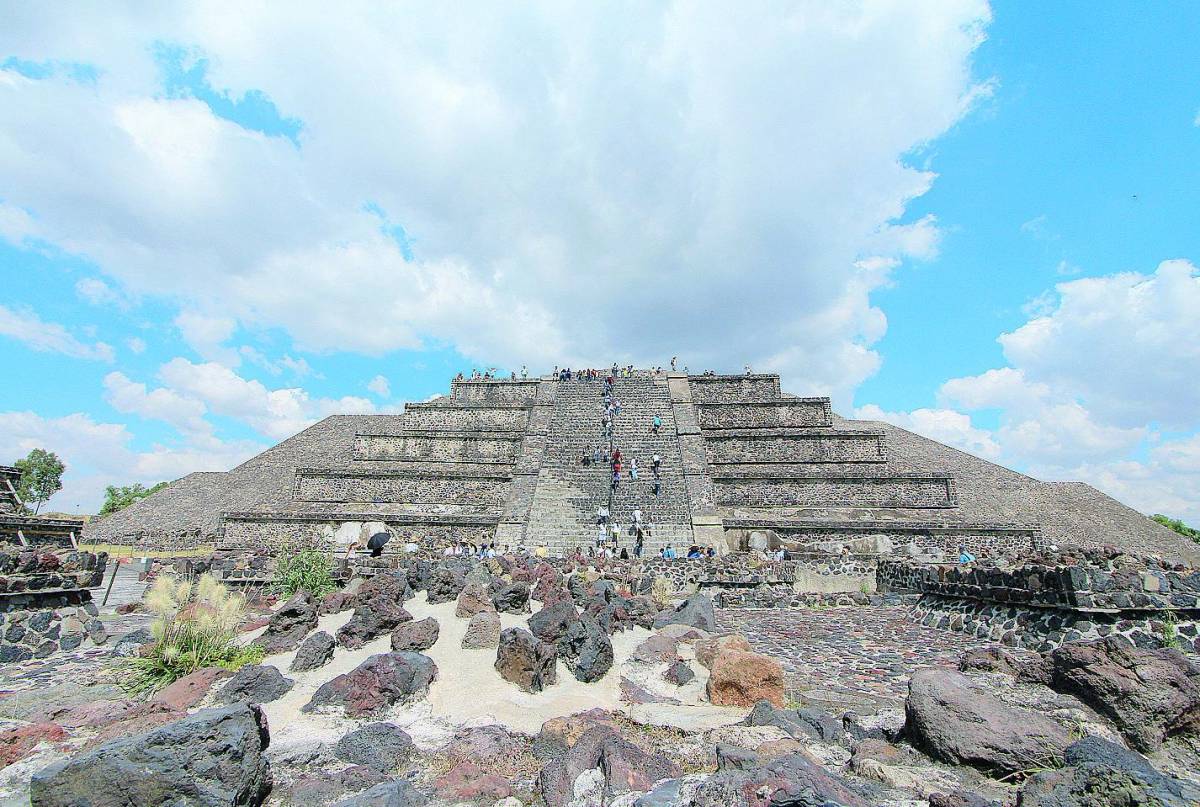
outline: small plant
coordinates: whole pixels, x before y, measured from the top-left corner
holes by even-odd
[[[1162,619],[1161,636],[1162,644],[1164,648],[1175,649],[1181,648],[1175,615],[1171,612],[1167,612]]]
[[[196,583],[164,575],[157,578],[145,596],[145,607],[156,616],[150,628],[155,640],[147,656],[134,658],[126,662],[122,686],[132,693],[144,693],[159,689],[201,668],[217,666],[232,670],[263,660],[263,648],[239,645],[236,640],[237,630],[245,614],[245,601],[241,594],[230,592],[210,575],[202,575]]]
[[[670,604],[673,591],[673,586],[669,578],[662,576],[657,576],[652,583],[650,595],[655,604],[661,607],[665,607]]]
[[[338,587],[333,577],[333,565],[329,556],[324,552],[314,549],[304,549],[296,552],[286,548],[276,555],[276,569],[273,590],[285,597],[289,597],[302,590],[306,591],[315,598],[321,598]]]

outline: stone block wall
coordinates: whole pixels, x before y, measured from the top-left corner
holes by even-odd
[[[405,423],[408,428],[419,430],[474,431],[524,431],[529,417],[529,410],[525,408],[480,406],[462,407],[409,404],[405,410]]]
[[[46,657],[61,650],[69,651],[106,641],[106,634],[88,589],[101,584],[108,555],[40,548],[35,551],[8,545],[0,548],[0,664]]]
[[[1200,654],[1200,610],[1097,612],[1088,613],[1062,609],[1036,608],[970,599],[925,595],[912,609],[911,618],[926,626],[956,631],[1011,646],[1046,652],[1069,642],[1089,642],[1113,635],[1123,636],[1138,647],[1172,647]]]
[[[922,508],[950,508],[956,504],[953,481],[946,477],[911,477],[907,476],[863,477],[837,476],[799,478],[757,478],[748,474],[741,477],[720,476],[714,481],[718,505],[776,507],[805,506],[823,507],[828,506]]]
[[[689,376],[688,381],[691,392],[691,400],[696,404],[719,403],[733,403],[770,400],[780,397],[780,384],[778,375],[757,375],[743,376],[726,375],[722,376]]]
[[[883,434],[872,432],[811,432],[762,429],[758,430],[734,430],[726,432],[709,432],[704,436],[709,463],[882,463],[888,459]]]
[[[1121,554],[1106,556],[1102,550],[1068,558],[1047,553],[1037,556],[1015,567],[1007,567],[985,563],[962,566],[954,564],[922,564],[907,560],[889,559],[880,563],[878,573],[879,586],[945,597],[1008,604],[1086,611],[1200,609],[1200,571],[1168,565],[1153,559]]]
[[[357,502],[417,504],[432,503],[467,505],[480,509],[495,509],[502,505],[508,497],[512,481],[507,475],[488,477],[466,476],[428,476],[390,472],[359,473],[333,471],[303,470],[296,473],[295,500],[311,502]]]
[[[703,429],[789,428],[828,427],[832,425],[831,401],[827,398],[788,398],[771,401],[743,403],[716,403],[700,404],[695,406],[699,426]]]
[[[940,554],[947,560],[957,557],[962,547],[979,556],[987,554],[1017,557],[1026,556],[1041,548],[1042,540],[1037,530],[1030,527],[958,524],[951,522],[862,522],[851,525],[824,524],[820,522],[791,522],[763,517],[726,519],[726,532],[731,538],[731,545],[747,548],[754,533],[762,533],[770,547],[784,546],[802,551],[806,548],[840,552],[840,547],[845,546],[852,552],[883,552],[888,545],[896,555],[918,551],[922,554]]]
[[[451,381],[451,395],[455,400],[478,403],[489,402],[531,402],[537,397],[540,381],[535,379],[531,380],[509,380],[501,379],[479,380],[465,379]]]
[[[515,462],[522,438],[518,433],[510,437],[497,436],[440,434],[436,432],[397,434],[359,434],[355,436],[354,459],[359,460],[467,463],[501,463],[510,464]]]
[[[345,521],[334,518],[299,519],[292,515],[255,514],[229,514],[223,521],[223,535],[219,546],[231,549],[290,547],[312,547],[328,549],[333,532]],[[441,547],[464,540],[478,544],[494,540],[496,526],[494,521],[473,519],[469,517],[457,520],[450,518],[439,523],[431,517],[422,524],[407,524],[400,520],[386,522],[387,529],[393,536],[392,543],[400,544],[411,541],[423,545]],[[376,515],[352,520],[365,521],[376,520]]]

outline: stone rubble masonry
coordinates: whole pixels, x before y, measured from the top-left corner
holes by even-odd
[[[61,650],[72,650],[105,642],[106,634],[88,588],[100,586],[107,560],[106,553],[95,554],[46,546],[31,548],[0,544],[0,664],[45,657]]]
[[[1200,652],[1200,570],[1109,549],[1070,553],[1044,552],[1012,564],[985,562],[971,565],[929,564],[890,558],[879,562],[877,573],[880,588],[921,594],[911,613],[923,625],[958,631],[1009,645],[1047,651],[1066,642],[1094,640],[1120,634],[1138,646],[1150,647],[1174,644]]]
[[[1103,611],[1200,609],[1200,571],[1163,562],[1154,558],[1093,550],[1069,555],[1048,552],[1022,560],[1011,566],[984,562],[966,565],[950,564],[925,564],[909,560],[891,558],[880,561],[877,573],[879,585],[884,588],[998,603],[1088,611]]]
[[[657,375],[643,372],[616,381],[623,410],[616,420],[617,444],[642,467],[639,482],[623,481],[610,502],[615,520],[627,527],[635,507],[655,526],[644,548],[651,554],[667,542],[681,548],[695,542],[723,551],[746,549],[754,531],[772,533],[775,541],[794,549],[829,541],[865,539],[898,548],[970,546],[974,552],[1033,552],[1051,546],[1097,548],[1111,543],[1130,551],[1200,563],[1199,547],[1084,484],[1041,482],[887,424],[848,420],[833,414],[828,398],[801,398],[783,394],[778,375]],[[387,552],[399,552],[408,541],[430,549],[458,540],[564,551],[595,542],[595,507],[610,500],[605,468],[580,464],[582,451],[600,442],[600,383],[543,379],[454,380],[450,395],[407,405],[402,415],[340,415],[327,418],[226,473],[191,473],[150,498],[85,526],[84,539],[171,551],[208,543],[231,549],[323,544],[344,523],[382,522],[394,537]],[[648,457],[657,452],[664,458],[662,494],[654,497]],[[664,422],[658,435],[649,428],[654,414]]]

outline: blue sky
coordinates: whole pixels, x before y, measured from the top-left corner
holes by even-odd
[[[789,392],[832,395],[839,412],[898,424],[1044,478],[1084,479],[1138,508],[1200,520],[1200,357],[1194,330],[1200,295],[1200,71],[1195,69],[1200,13],[1192,4],[1052,4],[1033,13],[1019,3],[750,6],[745,14],[640,4],[621,13],[580,5],[385,12],[300,5],[251,14],[232,32],[217,8],[114,12],[102,22],[86,10],[16,9],[0,37],[0,355],[15,381],[0,388],[0,460],[11,461],[36,445],[58,450],[71,468],[56,508],[94,510],[105,484],[175,478],[193,470],[225,469],[330,412],[387,412],[446,390],[452,373],[478,366],[547,370],[552,364],[663,363],[676,353],[693,368],[778,370]]]

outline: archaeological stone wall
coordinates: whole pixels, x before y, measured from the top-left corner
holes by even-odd
[[[945,477],[898,476],[876,477],[831,476],[802,478],[763,478],[744,475],[740,476],[718,476],[714,481],[718,505],[772,507],[805,506],[899,507],[904,508],[946,508],[955,506],[953,481]]]
[[[1076,562],[1064,563],[1062,557],[1046,553],[1012,568],[987,564],[924,564],[909,560],[891,559],[879,563],[879,586],[941,596],[1010,604],[1089,611],[1200,609],[1200,571],[1169,565],[1155,559],[1124,555],[1105,557],[1101,550],[1071,558]]]
[[[380,515],[372,513],[361,514],[347,513],[325,516],[298,515],[293,513],[231,513],[224,516],[220,546],[227,549],[282,548],[314,547],[328,549],[334,531],[344,523],[379,521]],[[470,543],[490,543],[495,539],[497,517],[463,515],[426,515],[415,521],[399,516],[387,516],[383,521],[395,544],[413,542],[424,546],[441,547],[462,541]]]
[[[353,502],[414,504],[434,503],[473,506],[480,509],[497,508],[505,502],[510,492],[512,478],[506,474],[486,476],[471,475],[451,476],[436,476],[397,472],[348,472],[306,469],[296,473],[295,497],[298,501],[346,503]]]
[[[520,432],[510,436],[482,435],[476,433],[452,434],[430,431],[399,434],[359,434],[355,436],[354,455],[355,460],[469,463],[491,463],[510,464],[516,461],[521,442]]]
[[[894,554],[902,555],[909,551],[944,553],[947,559],[965,549],[977,555],[991,554],[1021,557],[1041,548],[1044,543],[1037,529],[1025,526],[977,525],[948,522],[883,522],[865,521],[845,523],[829,523],[816,521],[794,522],[778,519],[726,518],[726,530],[737,541],[746,546],[755,532],[765,535],[769,547],[785,546],[802,550],[806,547],[834,551],[843,545],[853,551],[869,547],[878,552],[888,546]]]
[[[74,650],[84,644],[90,646],[105,642],[106,634],[88,589],[101,585],[108,555],[41,547],[34,549],[7,544],[0,546],[0,664],[46,657],[61,650]]]
[[[419,430],[472,431],[523,431],[526,427],[530,410],[521,407],[479,406],[460,407],[426,404],[407,404],[405,411],[405,423],[408,428]]]
[[[829,398],[791,398],[771,401],[699,404],[695,406],[699,427],[703,429],[796,428],[828,427],[832,425],[832,413]]]
[[[778,375],[757,375],[743,376],[721,375],[719,376],[689,376],[688,381],[692,401],[696,404],[725,403],[738,403],[750,401],[764,401],[779,398],[781,393]]]
[[[482,380],[465,379],[451,381],[451,395],[455,400],[478,403],[504,402],[509,403],[530,403],[537,398],[540,380],[502,380],[498,379]]]
[[[758,430],[732,430],[706,433],[705,441],[709,463],[849,463],[884,462],[887,458],[886,447],[881,434],[873,432],[813,432],[762,429]]]

